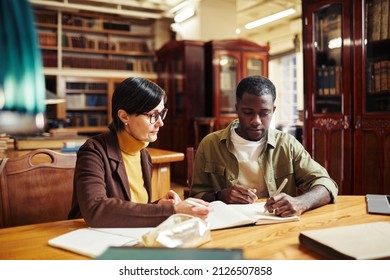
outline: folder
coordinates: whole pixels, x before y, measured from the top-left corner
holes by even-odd
[[[390,259],[390,222],[374,222],[372,223],[368,223],[337,227],[314,230],[304,231],[300,233],[299,238],[300,243],[302,246],[314,251],[329,259]]]

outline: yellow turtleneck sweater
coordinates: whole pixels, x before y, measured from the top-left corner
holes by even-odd
[[[137,140],[125,131],[120,131],[122,132],[117,132],[117,134],[119,145],[125,165],[128,181],[130,187],[131,201],[139,203],[148,203],[148,195],[146,189],[144,185],[143,175],[141,165],[140,149],[145,148],[149,143],[147,142],[142,142]]]

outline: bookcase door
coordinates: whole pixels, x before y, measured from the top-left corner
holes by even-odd
[[[365,194],[369,193],[380,194],[390,194],[390,188],[390,76],[389,72],[390,62],[390,51],[389,14],[390,0],[367,0],[355,6],[356,21],[355,26],[355,42],[362,42],[361,46],[357,44],[355,50],[356,55],[355,60],[355,76],[360,78],[356,79],[354,94],[356,96],[354,104],[355,115],[354,120],[354,184],[354,194]]]
[[[217,129],[223,128],[229,124],[231,120],[237,117],[235,107],[236,102],[235,93],[237,85],[241,78],[242,72],[242,65],[241,53],[237,51],[215,51],[214,56],[215,78],[216,76],[214,95],[215,93],[214,102],[214,109],[217,125]]]
[[[304,43],[305,67],[304,72],[305,82],[305,105],[304,144],[315,160],[327,169],[330,175],[337,183],[340,189],[340,193],[345,194],[351,193],[351,139],[351,111],[352,93],[351,74],[353,70],[351,63],[351,26],[352,22],[351,13],[351,1],[303,1]]]

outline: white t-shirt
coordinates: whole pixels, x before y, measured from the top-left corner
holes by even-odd
[[[248,188],[252,188],[257,189],[257,193],[256,193],[259,198],[264,197],[268,197],[268,191],[265,183],[264,176],[259,164],[258,157],[263,153],[266,143],[266,139],[264,138],[259,141],[249,141],[243,138],[236,133],[234,127],[231,132],[231,139],[234,146],[236,156],[238,160],[239,165],[239,169],[238,184],[242,185]]]

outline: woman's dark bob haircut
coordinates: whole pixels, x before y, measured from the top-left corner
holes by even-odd
[[[155,83],[146,79],[136,77],[134,78],[127,78],[118,85],[115,90],[112,97],[112,122],[109,126],[110,130],[120,131],[124,129],[124,125],[118,116],[118,111],[122,109],[126,111],[130,115],[137,115],[149,112],[157,106],[163,100],[166,102],[167,97],[165,91]]]

